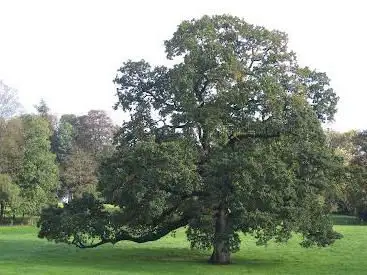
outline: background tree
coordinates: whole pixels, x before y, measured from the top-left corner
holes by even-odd
[[[66,196],[70,198],[77,197],[88,190],[95,192],[96,185],[97,181],[96,176],[97,172],[96,170],[101,160],[107,155],[111,154],[112,149],[112,138],[115,128],[111,120],[104,111],[98,110],[90,110],[87,115],[77,116],[70,114],[63,115],[60,119],[56,133],[55,151],[59,165],[60,173],[61,187],[59,191],[60,196]]]
[[[78,121],[78,117],[74,114],[63,114],[60,118],[59,124],[60,122],[60,124],[64,123],[68,123],[73,126],[73,129],[76,129],[77,127]]]
[[[330,131],[327,132],[329,146],[334,149],[335,153],[343,159],[344,163],[342,171],[343,171],[344,175],[331,191],[330,196],[332,200],[336,203],[338,212],[343,214],[359,216],[363,220],[367,220],[367,185],[365,179],[367,175],[367,162],[366,158],[367,142],[367,136],[366,131],[351,131],[342,133]]]
[[[77,129],[78,125],[78,119],[76,115],[72,114],[63,114],[58,122],[57,128],[53,135],[52,142],[52,151],[56,153],[58,164],[63,165],[66,159],[69,155],[73,146],[76,146]]]
[[[6,207],[10,207],[10,210],[13,215],[13,222],[15,213],[21,211],[21,200],[19,194],[19,188],[16,184],[18,178],[22,169],[21,167],[23,163],[24,151],[24,147],[23,124],[21,119],[16,117],[15,117],[0,121],[0,215],[2,218]]]
[[[56,200],[56,190],[58,186],[58,169],[55,160],[55,155],[49,150],[51,149],[50,140],[51,133],[48,121],[42,117],[29,115],[23,117],[24,131],[24,156],[20,174],[18,179],[18,183],[21,189],[21,194],[24,199],[25,204],[24,208],[28,213],[26,214],[36,214],[45,204]]]
[[[0,223],[4,217],[5,213],[5,210],[6,206],[11,206],[13,212],[17,206],[17,202],[19,201],[18,196],[19,198],[19,187],[15,184],[12,181],[11,177],[8,175],[4,174],[0,174]]]
[[[21,104],[19,103],[16,90],[8,86],[2,81],[0,79],[0,118],[8,118],[16,114],[20,111],[21,107]]]
[[[123,124],[116,139],[117,149],[113,156],[104,162],[100,177],[100,188],[106,202],[120,206],[120,212],[109,213],[103,210],[103,203],[92,196],[85,196],[62,208],[51,207],[43,212],[39,223],[40,237],[85,247],[93,247],[106,243],[127,240],[139,242],[154,241],[183,226],[187,226],[187,235],[193,247],[213,249],[210,262],[223,264],[230,263],[230,253],[239,249],[239,233],[253,234],[261,245],[272,239],[286,242],[294,231],[303,234],[303,246],[315,245],[326,246],[341,236],[334,232],[327,215],[328,208],[322,198],[334,179],[338,165],[328,146],[320,123],[333,119],[337,98],[330,86],[326,74],[299,67],[294,53],[287,49],[287,36],[283,33],[248,24],[239,18],[225,15],[182,22],[171,39],[165,42],[167,58],[182,61],[171,68],[161,66],[153,67],[144,61],[128,61],[120,68],[116,80],[118,101],[116,107],[131,112],[131,120]]]
[[[327,141],[330,147],[336,150],[336,153],[342,157],[345,163],[346,164],[351,163],[349,162],[353,159],[355,152],[355,138],[358,132],[354,130],[353,130],[346,132],[338,132],[330,130],[327,130],[326,133],[327,137]]]
[[[362,220],[367,221],[367,130],[358,132],[354,137],[353,141],[355,152],[354,150],[354,155],[350,162],[350,183],[348,186],[347,194],[351,203],[354,208],[355,212],[354,214],[358,215]]]
[[[98,181],[96,173],[97,167],[97,163],[92,155],[87,153],[80,149],[75,147],[65,163],[62,174],[63,182],[63,186],[62,186],[65,190],[65,192],[68,196],[69,200],[76,198],[81,197],[84,192],[91,193],[95,193]]]
[[[103,152],[103,151],[108,149],[112,144],[114,126],[111,119],[108,116],[105,111],[99,110],[90,110],[87,115],[82,116],[78,117],[76,133],[76,145],[80,148],[82,148],[85,152],[89,152],[95,156],[97,156]]]
[[[38,115],[39,115],[45,119],[47,120],[49,115],[50,109],[44,99],[41,99],[39,103],[40,104],[38,104],[34,106],[37,111]]]
[[[56,141],[55,152],[56,150],[57,159],[59,163],[64,163],[71,152],[71,150],[75,142],[75,138],[76,134],[73,125],[66,121],[62,120],[60,120],[57,131],[56,136]]]
[[[40,117],[44,119],[48,122],[51,133],[50,139],[54,142],[54,135],[56,130],[57,122],[57,118],[55,115],[51,114],[50,109],[45,100],[43,99],[41,99],[39,103],[36,105],[34,105],[35,110],[36,108],[37,113]]]
[[[14,117],[6,121],[0,122],[0,173],[7,174],[11,176],[14,179],[18,177],[21,167],[23,159],[24,151],[24,145],[23,126],[22,119]]]
[[[351,162],[355,156],[356,148],[354,140],[355,140],[358,131],[338,132],[329,130],[326,131],[327,139],[328,146],[333,150],[335,154],[341,158],[343,165],[340,169],[340,175],[341,175],[335,183],[333,188],[330,188],[329,192],[326,197],[334,206],[334,211],[342,214],[351,215],[355,214],[355,208],[354,204],[351,199],[351,192],[354,188],[354,182],[351,181],[350,170]]]

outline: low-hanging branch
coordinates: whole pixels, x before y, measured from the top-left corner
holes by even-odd
[[[80,241],[80,239],[75,237],[71,243],[76,246],[80,248],[92,248],[108,243],[114,244],[118,242],[123,240],[132,241],[138,243],[142,243],[157,240],[163,237],[172,231],[188,224],[189,219],[189,215],[187,214],[180,219],[172,223],[167,221],[167,217],[171,217],[184,202],[186,199],[191,198],[195,196],[207,196],[208,194],[202,191],[194,191],[188,194],[181,196],[181,201],[174,206],[168,209],[161,214],[155,221],[150,224],[154,229],[149,232],[144,234],[140,236],[134,236],[126,230],[119,228],[115,238],[110,238],[100,237],[100,241],[96,243],[86,244]]]
[[[93,244],[85,244],[78,240],[74,238],[72,243],[79,248],[94,248],[101,245],[108,243],[114,244],[121,241],[131,241],[137,243],[143,243],[157,240],[165,236],[171,232],[188,224],[189,220],[189,216],[185,216],[180,219],[170,224],[165,224],[156,229],[141,236],[134,236],[125,230],[120,230],[117,234],[115,238],[101,238],[101,241]]]

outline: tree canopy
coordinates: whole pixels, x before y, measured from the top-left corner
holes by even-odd
[[[289,50],[285,33],[249,24],[237,17],[222,15],[181,22],[171,39],[164,42],[167,58],[176,62],[172,67],[153,66],[143,60],[124,62],[115,79],[118,101],[114,106],[130,113],[131,119],[124,123],[116,136],[116,149],[113,155],[105,159],[101,168],[99,189],[102,195],[101,199],[88,195],[74,200],[63,208],[52,206],[41,213],[39,236],[58,242],[65,242],[84,248],[126,240],[141,242],[156,240],[181,227],[186,226],[187,236],[193,247],[213,249],[210,262],[224,264],[230,262],[230,253],[238,250],[240,242],[239,233],[253,234],[261,245],[272,239],[286,242],[294,231],[303,235],[302,246],[318,245],[323,246],[333,243],[340,235],[333,231],[328,215],[328,207],[323,196],[335,178],[338,162],[328,146],[320,123],[332,120],[336,110],[337,97],[330,85],[326,74],[298,65],[295,53]],[[105,211],[103,206],[105,202],[119,206],[118,210],[111,212]]]

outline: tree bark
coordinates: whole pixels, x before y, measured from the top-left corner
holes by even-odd
[[[0,221],[2,221],[4,217],[5,211],[5,205],[4,201],[0,201]]]
[[[220,209],[217,214],[215,228],[215,233],[213,245],[213,252],[209,260],[210,263],[217,264],[230,264],[230,249],[229,245],[228,224],[228,219],[227,215],[223,209]]]

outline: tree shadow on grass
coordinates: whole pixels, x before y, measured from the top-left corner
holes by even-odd
[[[265,268],[269,270],[273,267],[278,266],[282,263],[279,261],[250,258],[245,258],[240,255],[234,255],[234,259],[233,264],[227,267],[221,267],[210,265],[207,261],[210,255],[208,251],[204,252],[182,247],[158,247],[146,245],[140,247],[136,245],[132,246],[121,244],[114,247],[111,245],[106,245],[93,249],[79,249],[72,246],[61,244],[56,244],[36,239],[34,240],[0,240],[0,245],[3,249],[0,257],[0,261],[10,261],[15,264],[25,266],[30,265],[44,267],[46,266],[60,269],[60,272],[70,269],[79,270],[91,269],[102,272],[116,272],[120,271],[130,274],[140,273],[145,274],[165,274],[169,273],[184,274],[201,274],[204,270],[209,272],[206,274],[213,274],[227,270],[233,272],[240,274],[240,270],[249,269],[261,269]]]

